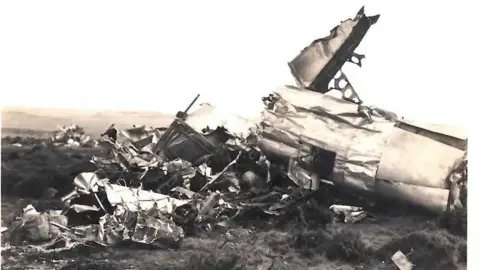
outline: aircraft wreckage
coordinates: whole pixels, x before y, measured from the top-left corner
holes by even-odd
[[[147,129],[143,126],[119,131],[112,124],[98,144],[108,150],[104,157],[93,157],[92,161],[99,170],[80,174],[74,180],[75,190],[61,198],[67,206],[61,215],[68,215],[68,220],[50,224],[73,237],[91,240],[103,245],[113,245],[126,239],[147,244],[166,238],[176,243],[184,237],[183,227],[188,224],[226,226],[244,211],[256,207],[269,215],[283,215],[288,207],[306,198],[325,186],[330,186],[369,198],[386,198],[418,206],[436,213],[447,213],[458,208],[466,208],[467,168],[467,137],[453,127],[419,123],[405,119],[380,108],[365,106],[341,69],[347,61],[360,66],[364,57],[354,52],[370,27],[376,23],[380,16],[366,16],[362,8],[353,19],[349,19],[332,29],[330,35],[314,41],[288,64],[298,86],[281,86],[263,100],[265,107],[260,122],[255,122],[236,116],[228,116],[216,112],[213,106],[204,103],[196,112],[188,113],[198,96],[185,111],[179,112],[168,128]],[[331,205],[333,213],[343,213],[346,222],[355,222],[366,216],[362,208],[345,205]],[[96,224],[72,226],[76,216],[86,214],[97,217]],[[342,99],[327,95],[332,80],[335,89],[343,93]],[[53,236],[45,230],[45,239]]]
[[[231,136],[247,141],[250,147],[254,147],[269,160],[285,164],[284,173],[299,186],[313,190],[326,183],[367,195],[378,195],[418,205],[435,212],[444,212],[454,202],[459,205],[458,200],[459,192],[451,192],[466,184],[450,177],[466,163],[467,137],[451,126],[426,124],[404,119],[388,111],[373,107],[363,106],[360,98],[340,68],[348,61],[361,66],[364,56],[354,52],[370,27],[376,23],[380,16],[366,16],[362,7],[354,19],[349,19],[332,29],[329,36],[315,40],[288,64],[298,85],[280,87],[269,96],[262,99],[266,105],[260,124],[254,127],[243,118],[230,116],[214,123],[220,116],[214,115],[215,109],[207,104],[184,119],[177,119],[154,147],[155,154],[162,152],[171,158],[179,158],[193,162],[203,154],[212,153],[217,146],[226,143],[228,137],[224,130],[231,132]],[[340,90],[344,97],[340,99],[325,94],[332,89]],[[186,141],[172,140],[175,132],[189,135]],[[219,126],[213,132],[205,133],[204,127]],[[327,88],[333,79],[335,88]],[[339,86],[342,79],[346,82],[343,88]],[[198,149],[198,154],[193,154],[191,149]]]

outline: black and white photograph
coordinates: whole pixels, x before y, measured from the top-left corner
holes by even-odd
[[[64,1],[0,1],[1,189],[1,269],[170,269],[222,269],[417,270],[475,269],[475,219],[470,219],[470,246],[467,250],[467,204],[475,204],[475,181],[469,186],[474,195],[468,199],[468,152],[475,153],[480,147],[469,147],[468,138],[475,125],[476,70],[478,45],[474,2],[345,0],[335,1]]]

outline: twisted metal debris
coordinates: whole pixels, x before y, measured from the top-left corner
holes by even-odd
[[[51,142],[58,146],[63,146],[76,147],[74,146],[95,147],[98,143],[90,137],[91,136],[86,135],[84,129],[79,126],[74,124],[69,126],[64,126],[58,127],[58,130],[54,132],[51,138]]]

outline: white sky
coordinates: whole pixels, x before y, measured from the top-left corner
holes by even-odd
[[[235,5],[230,1],[64,1],[2,1],[0,11],[0,88],[2,105],[15,105],[90,109],[151,110],[173,112],[184,109],[197,93],[201,94],[200,102],[205,101],[233,112],[249,116],[259,111],[262,105],[260,97],[274,90],[277,86],[295,83],[286,64],[314,39],[325,36],[342,20],[353,17],[364,3],[367,15],[381,14],[377,24],[370,29],[356,52],[366,54],[362,69],[347,63],[344,70],[361,98],[368,103],[427,121],[464,124],[468,107],[463,100],[478,89],[468,76],[472,71],[463,66],[472,55],[477,53],[472,44],[466,41],[473,33],[474,8],[449,1],[285,1],[237,1]]]

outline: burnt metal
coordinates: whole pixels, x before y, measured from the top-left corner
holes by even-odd
[[[181,119],[175,119],[166,132],[162,136],[154,149],[154,154],[159,154],[162,152],[168,159],[172,160],[176,158],[180,158],[193,163],[200,158],[215,151],[215,145],[212,143],[202,135],[196,131]]]
[[[355,53],[354,51],[351,56],[347,60],[347,61],[357,65],[360,67],[362,67],[362,60],[365,59],[365,55]]]
[[[355,56],[360,57],[354,51],[361,41],[369,29],[371,25],[375,24],[379,18],[379,15],[369,17],[364,14],[363,6],[358,12],[352,23],[351,20],[344,21],[340,24],[347,30],[351,22],[351,31],[349,35],[344,37],[340,36],[340,32],[336,32],[340,26],[338,26],[332,29],[329,36],[316,40],[307,47],[296,57],[292,61],[288,63],[292,73],[300,87],[319,92],[325,93],[329,90],[328,85],[335,75],[341,68],[345,62]],[[330,48],[335,48],[338,42],[342,43],[336,51],[330,51]]]

